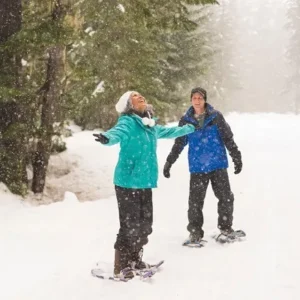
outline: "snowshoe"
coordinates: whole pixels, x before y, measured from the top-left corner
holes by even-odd
[[[242,241],[246,237],[246,233],[242,230],[235,230],[232,229],[228,230],[221,230],[221,232],[220,234],[215,236],[215,240],[220,243],[232,243],[238,241]]]
[[[183,242],[183,246],[194,247],[199,247],[197,248],[204,247],[207,242],[206,240],[203,240],[201,236],[193,234],[190,234],[189,238]]]

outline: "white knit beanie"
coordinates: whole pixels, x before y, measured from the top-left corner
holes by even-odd
[[[119,113],[123,113],[125,110],[127,106],[130,99],[130,97],[133,92],[134,91],[128,91],[124,93],[119,99],[116,105],[115,106],[117,112]]]

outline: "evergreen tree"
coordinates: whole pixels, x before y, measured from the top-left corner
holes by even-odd
[[[82,11],[85,16],[84,28],[86,32],[86,38],[71,51],[78,71],[90,80],[85,82],[83,87],[79,85],[72,93],[77,94],[83,91],[82,99],[78,106],[77,119],[80,123],[86,125],[86,120],[105,129],[109,127],[115,122],[116,115],[113,107],[117,100],[124,91],[134,89],[143,92],[147,99],[155,105],[157,114],[161,114],[169,108],[170,104],[179,101],[178,88],[194,75],[188,72],[197,66],[200,73],[199,55],[191,55],[190,47],[199,47],[197,52],[201,52],[201,44],[196,42],[196,36],[189,34],[197,29],[198,24],[190,18],[190,14],[186,6],[180,1],[148,1],[144,0],[126,1],[102,1],[90,0],[88,6],[84,1]],[[99,93],[94,92],[96,85],[100,86]],[[202,1],[188,1],[192,4],[198,4]],[[216,1],[205,1],[212,3]]]
[[[54,134],[53,125],[57,118],[57,114],[60,110],[60,101],[61,89],[60,85],[63,80],[64,50],[65,45],[69,40],[72,30],[65,17],[68,6],[62,4],[63,0],[52,0],[47,1],[35,0],[24,3],[22,13],[23,17],[21,30],[1,44],[2,57],[0,99],[4,103],[2,123],[2,145],[1,158],[3,159],[1,180],[14,192],[25,195],[28,187],[28,181],[26,171],[26,165],[30,164],[32,159],[34,173],[33,186],[34,192],[42,192],[44,186],[47,166],[51,148],[51,139]],[[11,56],[14,65],[10,64],[7,55]]]
[[[9,37],[18,32],[21,28],[21,0],[3,0],[0,4],[0,180],[9,186],[12,191],[19,194],[24,194],[27,189],[26,162],[26,126],[27,120],[26,99],[21,98],[21,91],[23,82],[22,75],[22,65],[21,56],[14,52],[4,46]]]

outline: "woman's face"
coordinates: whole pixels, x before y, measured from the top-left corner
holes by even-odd
[[[147,104],[145,99],[141,94],[137,92],[133,92],[130,97],[130,99],[133,109],[139,112],[144,112],[146,110]]]

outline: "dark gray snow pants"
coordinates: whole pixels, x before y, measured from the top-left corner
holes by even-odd
[[[188,217],[189,223],[187,227],[188,231],[202,237],[204,236],[203,225],[204,221],[203,212],[204,201],[209,181],[211,182],[212,188],[215,195],[218,200],[218,228],[222,230],[226,230],[231,228],[233,219],[234,200],[234,196],[231,191],[227,169],[221,169],[208,173],[191,173],[190,180],[190,187],[189,202]]]
[[[142,247],[148,243],[148,237],[152,232],[153,216],[152,193],[152,189],[138,189],[124,188],[117,186],[115,186],[116,195],[118,203],[120,227],[116,242],[114,248],[121,251],[132,252],[139,251]]]

